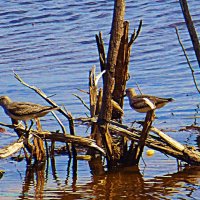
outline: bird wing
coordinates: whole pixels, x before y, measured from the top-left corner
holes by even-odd
[[[140,110],[142,112],[146,112],[146,110],[150,108],[150,107],[146,101],[147,100],[149,99],[143,95],[141,96],[142,95],[134,97],[134,99],[132,99],[131,103],[131,107],[137,110]],[[154,105],[154,101],[153,103],[150,99],[149,101],[153,104],[151,105]]]
[[[26,102],[12,102],[14,103],[10,103],[7,107],[7,111],[10,113],[11,113],[16,116],[21,116],[32,115],[46,111],[47,112],[51,111],[52,109],[53,111],[53,107],[48,106],[44,106],[37,104]]]
[[[165,98],[159,97],[148,95],[140,95],[140,97],[149,99],[152,103],[157,104],[155,103],[166,102],[172,101],[172,98]]]

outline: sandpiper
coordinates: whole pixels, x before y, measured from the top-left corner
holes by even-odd
[[[26,121],[34,119],[38,122],[38,118],[45,116],[48,113],[54,110],[57,110],[58,108],[59,107],[43,106],[42,105],[29,102],[14,102],[7,96],[0,96],[0,105],[4,110],[5,113],[11,118],[15,120],[21,120],[25,122],[26,124]]]
[[[153,109],[157,109],[161,108],[167,104],[168,103],[173,101],[175,99],[171,98],[164,98],[148,95],[137,95],[134,88],[130,88],[126,89],[126,95],[129,99],[129,103],[131,107],[132,108],[138,112],[143,113],[145,113]]]

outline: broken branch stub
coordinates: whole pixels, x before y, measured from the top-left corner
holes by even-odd
[[[115,80],[114,82],[115,74],[115,68],[117,61],[117,57],[119,49],[121,38],[123,34],[123,28],[125,9],[125,1],[123,0],[116,0],[114,4],[114,9],[111,33],[108,51],[107,58],[106,68],[106,72],[104,75],[103,95],[102,104],[101,110],[98,119],[99,129],[101,133],[103,140],[104,145],[106,148],[108,165],[112,163],[109,161],[114,161],[117,159],[114,157],[115,153],[113,153],[114,149],[112,138],[108,130],[108,124],[111,119],[112,115],[112,102],[111,104],[112,97],[112,93],[114,88]]]
[[[129,22],[127,21],[124,22],[123,27],[123,35],[121,38],[121,40],[117,58],[117,63],[115,69],[115,87],[113,93],[113,100],[117,102],[121,108],[123,108],[124,100],[124,94],[126,87],[126,82],[128,81],[129,77],[128,67],[130,60],[130,55],[132,47],[133,42],[135,41],[139,34],[141,29],[142,24],[142,20],[141,20],[136,34],[135,30],[134,33],[131,35],[130,42],[128,37],[129,33]],[[117,119],[121,121],[122,115],[122,113],[117,112],[113,111],[112,118],[113,119]]]

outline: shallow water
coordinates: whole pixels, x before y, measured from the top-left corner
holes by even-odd
[[[19,74],[28,84],[38,86],[48,95],[57,94],[51,98],[60,105],[64,104],[74,117],[84,116],[87,111],[73,94],[78,94],[88,103],[87,96],[79,92],[76,88],[88,90],[88,77],[89,71],[94,64],[99,72],[99,62],[95,39],[95,34],[102,30],[106,49],[108,45],[110,28],[112,17],[113,2],[104,0],[92,1],[88,0],[82,1],[66,1],[62,0],[52,1],[39,0],[31,2],[24,0],[22,1],[2,1],[0,11],[0,72],[1,76],[0,85],[1,95],[7,95],[18,101],[33,101],[37,103],[46,104],[39,96],[29,89],[21,85],[13,76],[13,70]],[[129,168],[101,175],[92,173],[87,161],[78,161],[76,171],[67,155],[55,156],[55,163],[49,159],[49,164],[38,170],[26,169],[24,160],[19,163],[6,159],[0,161],[0,168],[6,171],[0,181],[0,199],[130,199],[198,199],[199,195],[200,172],[198,168],[184,169],[178,172],[175,159],[156,152],[154,156],[150,158],[144,155],[145,164],[141,161],[139,169]],[[176,101],[157,111],[157,118],[154,124],[160,128],[169,129],[169,135],[182,143],[196,146],[197,133],[191,132],[171,132],[172,129],[177,131],[184,126],[195,123],[199,124],[199,120],[194,118],[198,113],[199,96],[194,86],[190,71],[178,42],[174,27],[178,27],[180,36],[195,70],[195,74],[200,81],[199,70],[178,1],[169,0],[143,1],[127,1],[126,18],[130,23],[131,32],[138,27],[139,19],[143,20],[142,32],[133,46],[130,64],[130,73],[131,77],[128,83],[128,87],[136,87],[136,81],[144,93],[167,97],[173,97]],[[190,0],[189,2],[190,9],[197,31],[200,32],[200,16],[199,12],[200,6],[199,2]],[[128,124],[135,120],[141,120],[145,116],[131,110],[126,98],[124,122]],[[45,128],[49,130],[56,130],[60,128],[51,115],[47,115],[43,123]],[[0,143],[1,147],[15,140],[17,136],[10,134],[4,135],[0,133]],[[78,135],[87,136],[89,135],[85,127],[78,127],[76,129]],[[0,122],[11,123],[8,118],[0,109]],[[68,124],[64,116],[59,116],[67,126]]]

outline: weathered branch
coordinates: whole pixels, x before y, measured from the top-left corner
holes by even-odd
[[[0,149],[0,159],[6,158],[13,155],[14,154],[21,150],[21,148],[25,147],[24,146],[25,141],[26,143],[27,138],[23,137],[20,138],[16,141],[11,144],[4,147]],[[33,136],[34,135],[30,134],[29,138],[30,140]]]
[[[190,36],[193,46],[196,56],[199,66],[200,68],[200,48],[198,36],[193,23],[192,18],[190,14],[187,2],[187,0],[179,0],[182,10],[185,20]]]
[[[113,145],[112,137],[110,135],[108,128],[108,123],[111,119],[112,115],[112,104],[111,102],[112,98],[112,94],[114,87],[115,81],[114,76],[115,78],[115,68],[117,61],[117,57],[119,49],[121,38],[123,34],[124,12],[125,14],[125,1],[123,0],[116,0],[114,4],[113,22],[112,23],[111,33],[108,52],[107,58],[106,71],[104,77],[103,96],[102,105],[98,120],[99,122],[99,129],[101,133],[103,140],[105,148],[106,146],[108,165],[110,165],[110,161],[116,161],[115,155],[115,149]]]
[[[129,49],[130,47],[137,38],[139,35],[141,31],[143,21],[141,19],[136,33],[135,34],[135,30],[134,32],[131,36],[131,38],[128,44]]]
[[[96,110],[97,96],[97,92],[98,88],[97,87],[97,83],[95,82],[96,76],[96,68],[97,67],[93,66],[89,73],[89,91],[90,107],[90,113],[91,117],[94,117],[95,115]]]
[[[13,71],[15,77],[20,83],[29,88],[33,90],[38,94],[44,99],[51,105],[57,107],[59,107],[59,110],[57,110],[69,119],[69,117],[67,113],[61,108],[52,100],[40,89],[34,86],[31,86],[22,80],[22,79],[18,74]],[[64,133],[66,133],[66,130],[64,126],[59,119],[58,121]],[[51,112],[53,115],[53,117],[54,115],[57,120],[58,118],[54,112],[53,111]]]
[[[126,87],[126,82],[128,81],[129,77],[129,72],[128,68],[130,60],[130,56],[133,42],[136,40],[141,30],[142,24],[142,20],[141,20],[136,34],[135,30],[131,37],[129,42],[129,22],[127,21],[124,22],[124,26],[123,35],[121,39],[120,46],[118,54],[116,67],[115,70],[115,87],[113,93],[113,100],[117,102],[122,109],[123,107],[124,99],[124,95]],[[114,112],[113,111],[112,118],[113,119],[121,120],[123,114]]]
[[[31,132],[29,137],[28,140],[31,140],[33,136],[34,135],[38,137],[43,139],[47,139],[53,141],[64,142],[71,143],[90,148],[93,148],[98,151],[105,155],[105,151],[95,143],[95,141],[91,139],[73,135],[68,134],[64,134],[66,135],[60,133],[52,132],[45,131],[41,132],[31,129]],[[0,158],[5,158],[19,151],[24,145],[24,143],[27,143],[27,138],[23,137],[22,137],[12,144],[9,145],[1,149],[0,150]],[[5,126],[11,128],[16,128],[15,126],[2,123],[0,123],[0,125]],[[19,130],[20,131],[26,133],[26,130],[22,128],[18,128]]]
[[[106,60],[105,51],[104,44],[102,36],[102,32],[99,32],[99,35],[96,35],[96,39],[99,55],[100,64],[101,68],[101,71],[104,71],[106,68]]]
[[[194,70],[190,62],[185,49],[182,43],[178,32],[178,28],[176,26],[175,28],[178,40],[183,52],[186,59],[189,67],[191,71],[192,75],[193,81],[198,92],[200,93],[200,90],[196,81]]]
[[[183,151],[185,148],[182,144],[173,139],[167,135],[165,134],[161,131],[155,127],[151,127],[151,131],[155,133],[160,136],[163,140],[173,148],[179,151]]]
[[[149,132],[151,128],[151,126],[155,118],[155,116],[154,109],[151,110],[146,113],[145,123],[144,121],[144,123],[140,138],[139,139],[138,144],[136,146],[134,154],[135,152],[135,154],[133,162],[136,162],[134,163],[138,164],[140,159],[142,155],[146,140],[148,136]]]
[[[156,128],[152,126],[150,131],[151,131],[155,133],[160,136],[161,136],[161,139],[158,138],[150,134],[147,137],[145,141],[145,145],[148,147],[175,158],[183,161],[189,164],[194,165],[200,165],[200,152],[195,149],[195,147],[183,145],[171,138]],[[141,130],[133,129],[135,128],[129,128],[128,126],[111,121],[108,127],[109,129],[112,134],[122,136],[127,138],[132,141],[133,141],[137,144],[139,141],[141,134]],[[95,118],[87,118],[83,119],[77,119],[82,121],[85,123],[91,122],[92,120],[93,124],[95,121],[97,124],[97,119]]]
[[[76,94],[71,94],[74,96],[79,99],[85,108],[90,111],[90,109],[80,96],[79,96]]]

